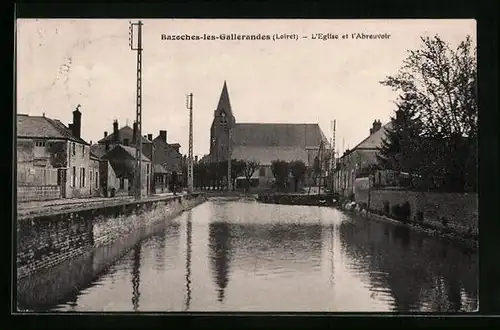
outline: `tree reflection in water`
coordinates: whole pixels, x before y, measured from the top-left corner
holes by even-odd
[[[369,275],[371,287],[375,289],[380,286],[389,288],[394,300],[393,309],[397,311],[411,311],[426,310],[451,312],[456,311],[471,311],[471,306],[477,305],[477,256],[469,251],[462,251],[451,243],[418,233],[410,232],[407,228],[369,221],[362,219],[342,222],[339,227],[340,239],[346,254],[356,266],[360,268]],[[464,293],[468,296],[470,301],[464,301]],[[374,278],[374,274],[382,274],[386,275]],[[442,260],[444,254],[446,261]]]

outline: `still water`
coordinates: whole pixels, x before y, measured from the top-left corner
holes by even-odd
[[[333,208],[320,207],[273,205],[247,201],[223,201],[211,200],[167,222],[154,234],[138,244],[68,302],[54,307],[53,311],[434,311],[474,311],[477,307],[477,289],[478,263],[476,253],[453,243],[391,225],[370,221],[344,214]]]

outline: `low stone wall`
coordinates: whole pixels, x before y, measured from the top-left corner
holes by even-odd
[[[477,194],[444,193],[432,192],[420,192],[401,190],[378,189],[370,191],[370,209],[379,212],[384,212],[384,204],[387,200],[391,211],[393,205],[401,205],[408,201],[411,208],[411,219],[418,218],[418,213],[422,212],[423,222],[434,223],[441,223],[441,219],[444,217],[450,226],[455,227],[461,231],[466,231],[470,228],[473,233],[478,233],[478,205]],[[368,204],[368,193],[366,191],[356,193],[355,198],[358,204]]]
[[[34,201],[38,201],[53,200],[61,198],[61,190],[59,186],[25,186],[17,185],[17,201],[19,202]]]
[[[99,247],[107,245],[119,239],[125,238],[141,228],[151,225],[167,217],[175,216],[181,212],[205,201],[207,197],[203,194],[195,194],[167,198],[162,200],[139,202],[132,202],[128,204],[111,206],[64,213],[52,216],[37,217],[17,222],[17,278],[19,279],[52,267],[64,261]]]

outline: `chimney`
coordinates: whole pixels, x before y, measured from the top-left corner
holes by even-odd
[[[151,141],[153,140],[152,135],[153,134],[148,134],[147,137],[148,140]]]
[[[105,143],[105,150],[106,152],[109,151],[109,140],[106,140]]]
[[[160,130],[159,133],[160,136],[162,141],[166,143],[167,141],[167,131],[165,130]]]
[[[132,145],[136,145],[137,141],[137,132],[138,126],[137,128],[137,124],[134,120],[133,126],[133,130]]]
[[[104,137],[105,139],[108,135],[108,133],[106,130],[104,133]]]
[[[118,144],[120,143],[120,139],[118,126],[118,122],[116,119],[113,123],[113,128],[114,140],[116,144]]]
[[[372,128],[370,130],[370,135],[378,131],[381,127],[382,126],[380,120],[374,120],[373,125],[372,123]]]
[[[79,110],[80,106],[79,104],[74,112],[73,110],[73,119],[72,132],[74,137],[80,138],[81,136],[81,113]]]

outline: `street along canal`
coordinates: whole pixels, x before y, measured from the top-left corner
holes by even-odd
[[[476,252],[459,244],[390,224],[371,221],[327,207],[299,206],[264,204],[252,201],[228,201],[212,199],[171,220],[158,223],[150,234],[103,271],[92,273],[92,255],[82,256],[75,280],[76,289],[56,301],[34,306],[37,293],[58,291],[58,276],[55,272],[52,279],[43,281],[45,287],[32,289],[33,297],[18,303],[20,308],[42,311],[238,311],[419,311],[426,312],[475,311],[478,303],[478,260]]]

